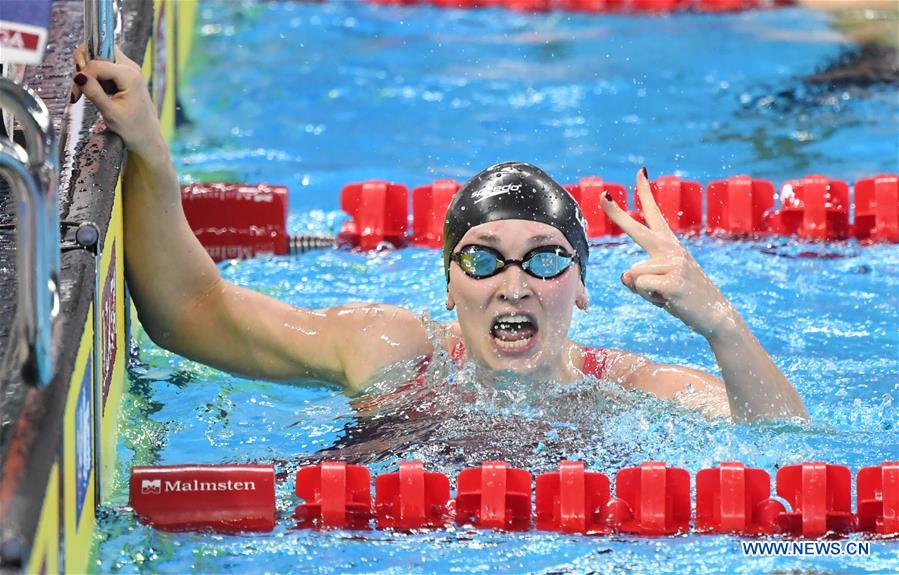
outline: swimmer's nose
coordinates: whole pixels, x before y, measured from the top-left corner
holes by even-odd
[[[518,267],[513,265],[504,270],[501,275],[501,283],[497,292],[497,297],[502,301],[516,302],[527,298],[533,295],[529,281],[531,277]]]

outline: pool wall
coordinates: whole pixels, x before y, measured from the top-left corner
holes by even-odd
[[[42,65],[27,68],[24,82],[46,101],[60,144],[59,204],[61,221],[94,222],[100,231],[100,249],[96,254],[80,249],[63,251],[60,283],[61,317],[54,379],[43,391],[12,377],[0,385],[0,572],[89,572],[94,551],[95,507],[107,497],[116,479],[116,449],[129,343],[128,318],[133,311],[125,288],[123,224],[120,171],[125,155],[120,138],[106,130],[93,105],[84,98],[70,106],[71,56],[82,37],[84,1],[58,0],[54,2],[48,44]],[[118,42],[127,55],[142,65],[161,115],[166,136],[171,138],[176,122],[176,86],[178,71],[186,62],[197,3],[193,1],[159,0],[124,4]],[[15,269],[7,266],[2,301],[5,315],[0,320],[8,326],[15,312]],[[15,261],[15,235],[0,236],[0,255]],[[1,220],[15,222],[13,201],[0,201]],[[7,188],[0,189],[0,200],[12,200]],[[99,424],[94,419],[95,409],[100,412]],[[6,342],[0,337],[0,355]]]

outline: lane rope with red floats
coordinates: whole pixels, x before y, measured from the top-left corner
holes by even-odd
[[[215,261],[248,258],[266,254],[283,255],[339,246],[368,250],[408,246],[441,248],[443,240],[443,226],[446,209],[461,183],[451,179],[440,179],[412,189],[410,218],[409,191],[404,184],[375,179],[342,187],[339,206],[349,217],[336,237],[317,235],[293,235],[287,231],[288,189],[283,186],[260,184],[206,183],[181,186],[182,204],[191,228]],[[864,244],[882,242],[899,243],[899,175],[882,174],[856,181],[852,188],[844,181],[814,174],[782,183],[777,193],[772,181],[739,175],[703,184],[675,176],[663,176],[651,181],[652,193],[672,231],[684,234],[710,234],[718,237],[738,239],[771,236],[794,236],[804,240],[825,242],[855,239]],[[634,209],[628,212],[639,221],[643,221],[640,203],[634,189],[593,176],[565,186],[580,205],[586,218],[589,238],[620,235],[623,231],[611,222],[600,207],[600,195],[608,192],[616,203],[627,211],[629,195],[634,198]]]
[[[654,536],[693,533],[725,533],[749,536],[768,535],[809,538],[844,536],[856,531],[878,537],[899,537],[899,460],[860,469],[856,476],[856,508],[853,513],[851,502],[852,474],[847,466],[816,462],[785,466],[777,470],[773,495],[768,472],[736,462],[723,462],[717,467],[700,470],[695,477],[695,501],[691,500],[691,473],[655,460],[617,471],[612,494],[610,477],[600,472],[587,471],[582,461],[562,461],[557,471],[539,474],[533,482],[531,473],[494,460],[460,472],[455,479],[456,495],[452,498],[448,476],[426,470],[420,461],[402,462],[397,471],[376,476],[372,501],[370,472],[366,467],[329,460],[318,465],[302,467],[295,475],[295,493],[301,500],[291,518],[297,528],[367,530],[373,528],[403,530],[443,527],[448,524],[515,532],[536,530],[599,535],[619,533]],[[163,531],[269,532],[277,525],[274,465],[246,465],[197,465],[133,467],[130,483],[130,505],[141,521]]]
[[[674,12],[690,11],[711,13],[720,12],[732,12],[779,7],[794,4],[793,0],[367,0],[371,4],[398,6],[429,5],[441,8],[456,9],[501,8],[519,12],[534,13],[538,12],[559,11],[590,13],[633,13],[666,14]]]

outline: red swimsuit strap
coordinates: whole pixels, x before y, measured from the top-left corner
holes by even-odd
[[[590,348],[584,347],[584,361],[582,369],[584,374],[600,379],[604,378],[607,358],[607,350],[603,348]]]
[[[453,348],[451,352],[451,357],[457,364],[461,364],[461,361],[464,355],[465,349],[464,344],[461,339],[460,339]]]

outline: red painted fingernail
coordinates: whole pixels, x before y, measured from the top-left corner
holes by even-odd
[[[644,178],[648,180],[649,179],[648,174],[648,172],[645,166],[641,168]]]
[[[83,86],[87,83],[88,79],[87,76],[81,73],[79,73],[74,77],[74,82],[79,86]]]
[[[613,200],[613,199],[611,195],[607,190],[605,193],[604,191],[604,197],[607,201],[612,202]]]
[[[70,94],[70,104],[74,104],[76,101],[76,96],[73,92],[71,93]]]

